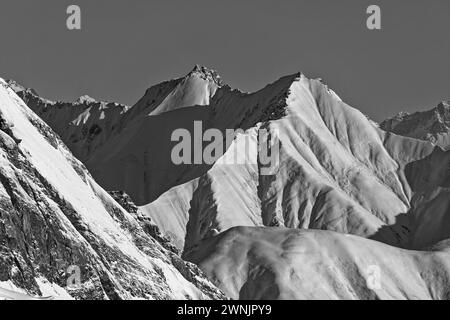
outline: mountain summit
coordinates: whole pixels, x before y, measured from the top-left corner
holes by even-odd
[[[195,74],[202,76],[205,80],[211,80],[215,82],[218,86],[223,86],[224,84],[220,76],[217,72],[217,71],[210,69],[204,66],[200,65],[197,64],[188,75],[188,77]]]

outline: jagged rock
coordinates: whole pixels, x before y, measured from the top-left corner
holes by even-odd
[[[131,198],[125,192],[121,191],[108,191],[111,196],[126,210],[130,213],[136,213],[138,212],[138,208],[133,202]]]
[[[136,218],[145,232],[159,242],[163,247],[172,252],[179,255],[179,251],[170,241],[170,239],[163,235],[157,225],[153,223],[150,217],[144,215],[140,212],[138,207],[134,204],[132,200],[125,192],[121,191],[109,191],[109,194],[126,210]]]

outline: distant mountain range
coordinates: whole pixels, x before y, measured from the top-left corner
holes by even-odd
[[[447,151],[450,147],[450,101],[443,101],[436,107],[430,110],[422,112],[418,112],[411,114],[404,112],[400,113],[394,117],[386,120],[381,123],[380,126],[383,130],[395,133],[396,134],[429,141],[441,147]]]

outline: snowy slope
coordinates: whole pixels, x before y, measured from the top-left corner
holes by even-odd
[[[98,182],[107,190],[124,190],[130,195],[141,210],[155,221],[164,233],[170,237],[180,250],[187,249],[203,239],[234,226],[285,226],[291,228],[325,229],[371,238],[400,247],[418,248],[446,238],[450,231],[438,226],[448,219],[448,202],[439,199],[446,199],[448,189],[434,186],[419,192],[411,186],[414,173],[408,173],[406,168],[436,152],[433,144],[387,133],[380,129],[362,113],[346,104],[330,89],[319,80],[312,80],[301,74],[286,76],[254,93],[244,93],[223,84],[216,72],[197,65],[187,76],[152,86],[137,104],[119,116],[120,127],[96,148],[89,151],[85,164]],[[171,160],[171,151],[176,143],[169,140],[174,129],[184,128],[193,134],[193,122],[202,120],[203,129],[216,128],[221,130],[241,128],[246,132],[229,145],[225,156],[244,155],[247,140],[253,159],[259,159],[257,136],[260,129],[267,129],[281,141],[280,162],[273,175],[263,175],[257,160],[234,165],[220,160],[212,165],[174,165]],[[418,224],[429,216],[421,210],[433,202],[435,221],[425,233]],[[436,175],[447,176],[448,156],[442,155],[443,165]],[[82,144],[81,148],[86,150],[90,144]],[[74,148],[69,141],[65,140],[70,148]],[[81,132],[88,126],[81,126]]]
[[[183,262],[174,254],[164,249],[138,221],[136,215],[126,211],[94,181],[83,165],[76,159],[48,126],[34,114],[4,81],[0,80],[0,283],[0,297],[9,298],[15,294],[17,299],[23,294],[36,297],[47,295],[79,298],[102,299],[144,298],[151,299],[217,298],[224,296],[205,279],[197,268]],[[80,269],[81,283],[77,288],[69,286],[68,280],[74,267]]]
[[[211,103],[209,121],[211,127],[226,128],[244,128],[254,151],[256,146],[252,138],[263,124],[276,134],[281,142],[280,163],[274,175],[269,176],[261,175],[261,169],[253,162],[242,165],[222,165],[219,161],[204,173],[196,171],[200,175],[191,181],[175,186],[150,203],[141,207],[150,216],[180,245],[186,249],[203,239],[234,226],[285,226],[291,228],[325,229],[372,238],[401,247],[419,247],[450,236],[449,231],[437,226],[448,218],[448,202],[438,201],[434,215],[439,217],[426,233],[416,233],[418,221],[414,215],[422,215],[416,209],[426,204],[411,186],[413,173],[405,172],[406,167],[432,154],[434,149],[430,143],[387,134],[379,129],[361,113],[345,104],[335,94],[319,81],[307,79],[303,74],[285,77],[254,94],[245,94],[225,87],[217,92]],[[238,138],[226,152],[240,154],[244,152],[244,146]],[[436,167],[439,176],[448,176],[448,155],[442,156],[443,166]],[[442,188],[435,191],[433,185],[426,191],[445,199],[448,190]],[[157,157],[162,156],[159,148]]]
[[[395,299],[450,299],[450,247],[445,243],[428,251],[410,251],[389,246],[376,241],[350,235],[345,235],[329,231],[309,230],[298,230],[283,228],[267,228],[236,227],[203,242],[187,256],[198,265],[232,298],[249,300],[256,299]]]
[[[384,130],[405,136],[430,141],[446,150],[450,150],[450,101],[443,101],[436,107],[427,111],[410,114],[403,112],[392,118],[385,120],[379,126]]]

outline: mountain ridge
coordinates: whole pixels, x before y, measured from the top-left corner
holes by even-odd
[[[18,299],[25,294],[34,297],[50,295],[57,298],[98,299],[130,299],[135,298],[158,299],[180,299],[193,298],[197,299],[226,298],[223,294],[209,282],[195,266],[184,262],[175,254],[165,249],[142,225],[135,214],[124,209],[104,190],[94,180],[83,164],[76,159],[56,134],[0,79],[0,175],[0,286],[6,290],[0,290],[0,298],[14,298],[14,291]],[[79,283],[72,287],[69,282],[74,270],[79,270]]]

